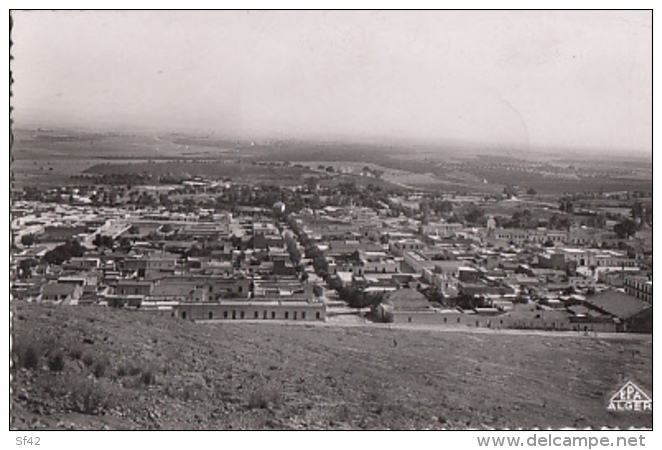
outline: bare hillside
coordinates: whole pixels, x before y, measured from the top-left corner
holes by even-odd
[[[652,414],[607,412],[605,402],[625,378],[633,378],[652,396],[652,337],[642,336],[604,339],[584,336],[542,336],[491,333],[443,332],[362,327],[236,323],[198,324],[139,312],[81,307],[49,307],[33,304],[13,303],[12,429],[419,429],[609,427],[652,427]]]

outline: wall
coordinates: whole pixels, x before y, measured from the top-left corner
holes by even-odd
[[[544,318],[536,319],[514,319],[505,314],[501,315],[491,316],[453,312],[444,313],[434,312],[413,312],[393,311],[394,323],[400,324],[439,325],[451,327],[472,327],[498,329],[532,329],[584,332],[585,328],[587,332],[614,332],[619,331],[616,324],[610,323],[571,323],[569,319],[561,321],[556,318],[548,320]]]
[[[438,312],[417,312],[393,311],[394,323],[406,323],[430,325],[463,326],[489,328],[506,328],[505,320],[505,316],[485,316],[474,314],[468,314],[457,312],[440,313]],[[504,319],[504,324],[499,322]]]
[[[326,319],[326,312],[323,304],[286,303],[280,304],[268,303],[263,304],[255,303],[237,304],[239,303],[225,304],[214,303],[210,304],[200,304],[178,305],[173,308],[176,317],[189,320],[265,320],[265,311],[267,320],[313,321]]]

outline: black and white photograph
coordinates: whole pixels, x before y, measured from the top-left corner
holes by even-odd
[[[412,430],[472,431],[466,448],[553,446],[646,446],[653,420],[653,10],[10,10],[10,92],[9,283],[10,363],[9,427],[12,446],[47,445],[47,431],[108,431],[92,437],[96,442],[115,431]],[[604,431],[595,435],[552,434],[564,430]],[[603,430],[631,430],[630,434],[609,434]]]

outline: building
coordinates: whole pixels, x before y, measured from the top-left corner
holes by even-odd
[[[651,304],[621,292],[612,289],[587,297],[584,303],[587,307],[594,309],[611,316],[620,324],[618,331],[637,332],[652,333],[653,314]]]
[[[81,297],[83,293],[83,288],[81,285],[72,283],[57,283],[51,282],[43,286],[41,292],[41,300],[47,302],[68,304],[75,305]]]
[[[384,252],[359,252],[360,269],[359,274],[378,273],[399,273],[400,263],[388,255]]]
[[[262,301],[223,301],[212,303],[194,303],[180,304],[173,307],[173,316],[183,319],[196,321],[209,320],[280,320],[303,321],[326,321],[326,307],[324,303],[320,302],[293,301],[287,302],[282,302],[278,300],[264,300]]]
[[[392,321],[397,323],[404,322],[412,323],[411,314],[422,313],[426,313],[432,311],[432,307],[425,296],[416,290],[407,288],[394,291],[387,294],[383,302],[373,308],[373,315],[380,320],[386,321],[388,316],[392,317]]]
[[[208,301],[208,292],[203,285],[203,280],[172,280],[164,279],[154,285],[148,297],[150,301],[161,302],[204,302]]]
[[[652,281],[648,277],[636,276],[629,276],[625,275],[623,279],[623,286],[626,293],[630,295],[646,302],[652,305],[653,293]]]
[[[208,296],[210,300],[219,300],[225,298],[246,298],[251,295],[253,281],[244,277],[209,277],[205,283],[206,288],[208,292]]]
[[[389,243],[389,251],[393,254],[397,256],[403,256],[406,252],[419,251],[425,249],[425,244],[417,239],[404,239]]]
[[[516,245],[529,244],[543,244],[549,242],[556,244],[565,243],[567,240],[567,233],[560,231],[556,231],[544,229],[523,229],[516,228],[512,229],[495,229],[491,238],[492,242],[499,242],[503,244],[509,244],[511,243]]]
[[[459,274],[459,268],[467,265],[467,261],[455,260],[432,259],[419,251],[409,251],[404,253],[403,258],[404,263],[415,272],[425,276],[425,271],[428,270],[432,272],[441,273],[445,275],[457,277]]]
[[[126,280],[119,280],[115,288],[115,294],[120,296],[139,295],[146,296],[151,294],[153,287],[152,282],[148,281]]]
[[[92,270],[100,268],[101,262],[99,258],[87,257],[73,257],[66,263],[63,266],[68,269],[77,270]]]
[[[506,328],[525,329],[569,330],[573,330],[573,325],[570,320],[569,314],[564,311],[556,310],[541,310],[529,307],[517,309],[511,311],[499,319],[499,325]],[[574,329],[579,330],[575,325]]]
[[[462,230],[463,226],[459,223],[451,223],[440,222],[436,223],[431,223],[419,226],[419,233],[424,235],[444,237],[449,237],[453,236]]]
[[[177,266],[177,256],[162,255],[164,256],[151,256],[143,258],[129,258],[124,261],[123,268],[124,272],[136,272],[139,277],[157,276],[166,273],[174,273]]]

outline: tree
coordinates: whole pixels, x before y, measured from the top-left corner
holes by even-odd
[[[485,213],[483,209],[476,206],[472,205],[465,215],[465,219],[470,223],[479,224],[483,224],[485,221]]]
[[[81,246],[79,242],[74,240],[65,243],[48,252],[44,256],[44,260],[50,264],[60,265],[64,262],[67,261],[73,257],[78,257],[83,256],[85,249]]]
[[[505,187],[504,187],[503,191],[504,195],[508,198],[511,198],[516,195],[516,191],[514,187],[515,186],[509,185]]]
[[[99,234],[98,233],[93,241],[93,244],[98,247],[105,247],[111,249],[112,249],[114,245],[114,241],[112,237],[110,236],[103,235]]]
[[[390,311],[384,311],[383,316],[382,314],[381,321],[384,323],[393,323],[394,321],[394,314]]]
[[[571,198],[562,198],[560,202],[559,208],[562,212],[571,213],[574,211],[574,204]]]
[[[614,226],[614,231],[620,239],[628,239],[636,233],[637,229],[637,225],[635,221],[630,219],[625,219]]]
[[[25,246],[29,247],[35,244],[36,242],[36,237],[32,234],[26,234],[28,235],[23,235],[21,238],[21,243]]]
[[[446,200],[438,201],[440,200],[434,200],[431,204],[431,208],[438,214],[449,213],[453,211],[453,204],[450,202]]]
[[[556,214],[553,214],[550,218],[548,222],[548,227],[551,229],[563,229],[568,230],[572,224],[572,223],[568,216]]]
[[[425,295],[429,302],[438,303],[439,305],[446,306],[445,298],[443,294],[438,288],[431,287],[421,291]]]
[[[601,214],[596,214],[598,215],[591,216],[587,221],[587,225],[590,227],[600,229],[604,228],[606,224],[606,220],[605,216]]]
[[[313,257],[313,264],[316,274],[321,277],[324,278],[328,275],[328,263],[326,259],[323,255],[319,254]]]
[[[163,193],[159,195],[159,201],[162,206],[168,207],[172,206],[172,201],[168,195],[164,193]]]
[[[525,210],[518,211],[514,213],[510,221],[506,225],[507,227],[514,228],[535,228],[537,225],[537,221],[533,216],[531,210],[527,209],[523,209]]]
[[[487,303],[483,297],[471,295],[472,294],[461,293],[455,300],[457,305],[464,309],[472,309],[478,307],[483,307],[487,306]]]
[[[22,278],[29,278],[32,274],[32,267],[36,266],[38,263],[36,260],[32,259],[25,259],[27,260],[22,260],[19,264],[19,277]]]
[[[357,308],[363,308],[380,304],[383,299],[383,293],[367,293],[361,289],[351,286],[343,287],[338,290],[339,297],[343,300],[347,302],[350,307]]]
[[[638,223],[647,223],[652,224],[652,209],[649,208],[641,202],[637,201],[639,202],[634,203],[631,209],[630,213],[633,220]]]
[[[151,231],[146,237],[146,238],[148,241],[152,241],[159,240],[160,238],[159,234],[154,231]]]

